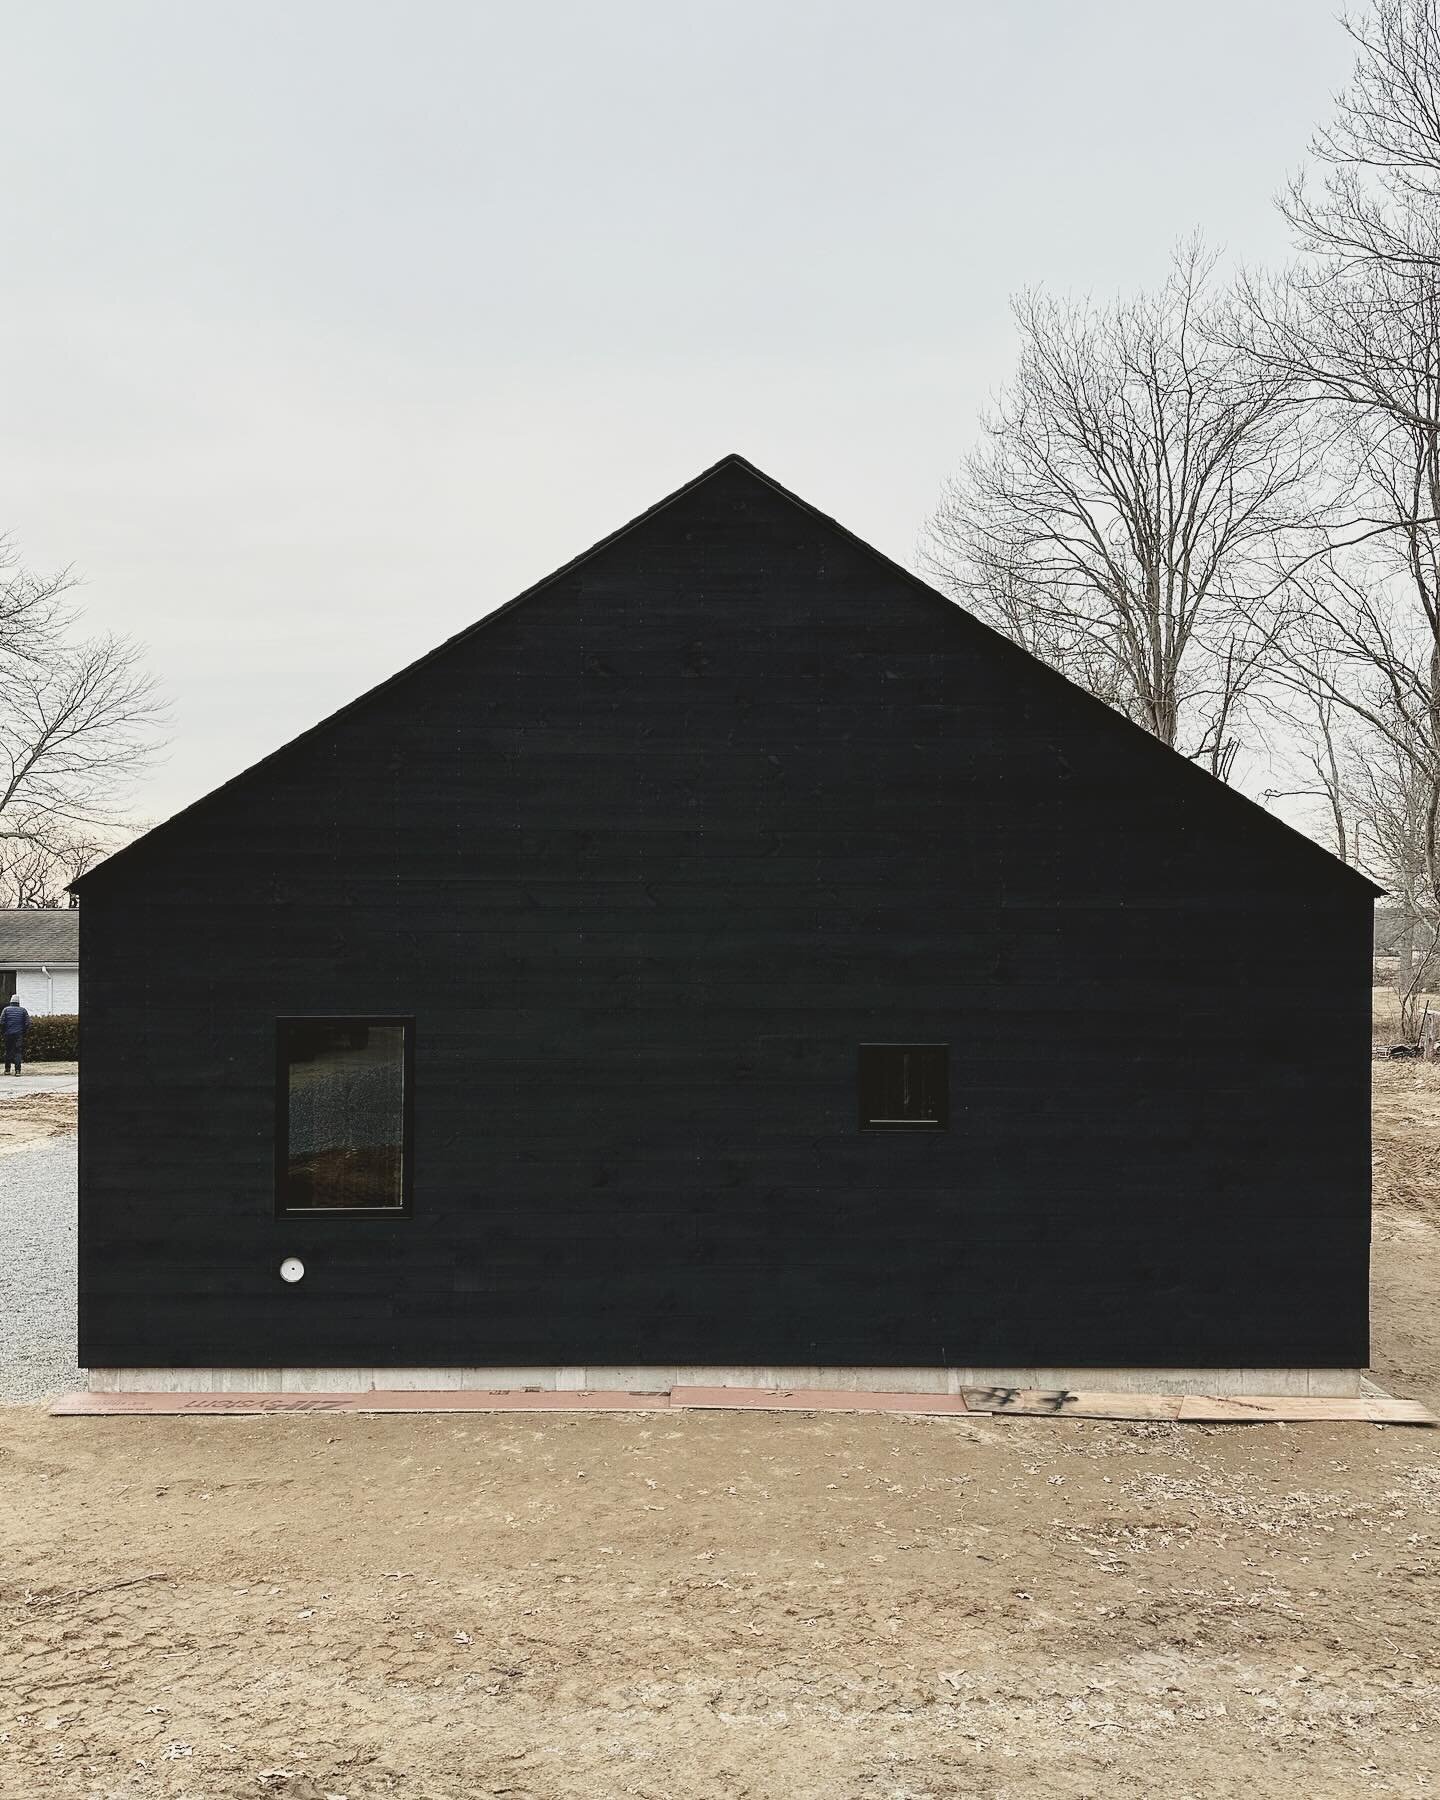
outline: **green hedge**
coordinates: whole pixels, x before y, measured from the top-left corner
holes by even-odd
[[[32,1016],[24,1047],[25,1058],[30,1062],[53,1061],[77,1061],[79,1054],[79,1019],[77,1015],[53,1015]]]

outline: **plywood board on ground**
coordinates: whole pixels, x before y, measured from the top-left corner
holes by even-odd
[[[671,1405],[675,1408],[708,1409],[745,1409],[892,1412],[943,1415],[963,1414],[969,1410],[962,1396],[936,1393],[905,1393],[854,1390],[678,1386],[671,1390]]]
[[[1185,1396],[1179,1416],[1182,1422],[1247,1420],[1289,1422],[1320,1421],[1353,1421],[1436,1426],[1440,1421],[1419,1402],[1393,1397],[1378,1391],[1357,1396],[1314,1397]]]
[[[826,1411],[950,1416],[974,1413],[1013,1416],[1197,1422],[1361,1422],[1433,1426],[1440,1422],[1424,1406],[1373,1390],[1358,1396],[1184,1396],[989,1387],[967,1389],[956,1395],[837,1390],[678,1386],[668,1392],[637,1393],[599,1390],[379,1390],[345,1393],[75,1393],[58,1398],[49,1409],[54,1416],[248,1416],[269,1414],[356,1413],[389,1414],[471,1411],[573,1412],[687,1409]]]
[[[1192,1422],[1368,1422],[1433,1426],[1440,1422],[1419,1402],[1397,1399],[1378,1391],[1358,1396],[1250,1396],[1152,1395],[1079,1391],[990,1388],[963,1390],[970,1411],[1000,1415]]]
[[[1168,1395],[990,1387],[962,1389],[969,1411],[1005,1415],[1112,1418],[1136,1420],[1178,1420],[1184,1396]]]
[[[256,1393],[79,1393],[62,1396],[48,1409],[53,1416],[245,1416],[267,1414],[342,1413],[423,1413],[447,1411],[650,1411],[667,1409],[670,1403],[665,1393],[638,1394],[594,1391],[453,1390],[427,1391],[378,1391],[318,1394]]]

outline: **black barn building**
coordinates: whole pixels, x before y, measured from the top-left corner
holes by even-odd
[[[358,1380],[632,1386],[658,1371],[728,1371],[876,1386],[1104,1370],[1110,1383],[1204,1369],[1214,1385],[1342,1391],[1367,1360],[1369,972],[1373,888],[1320,849],[1020,651],[738,457],[729,457],[591,551],[97,868],[82,880],[80,1356],[97,1386],[346,1385]]]

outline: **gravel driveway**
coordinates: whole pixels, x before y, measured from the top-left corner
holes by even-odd
[[[0,1158],[0,1391],[0,1402],[34,1401],[82,1384],[75,1360],[77,1136],[72,1132]]]

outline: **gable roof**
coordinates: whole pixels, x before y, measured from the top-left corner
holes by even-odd
[[[1069,694],[1094,707],[1136,740],[1136,749],[1171,758],[1176,780],[1193,779],[1212,784],[1274,831],[1280,832],[1318,859],[1316,866],[1332,879],[1346,881],[1379,896],[1384,890],[1301,832],[1213,776],[971,614],[915,574],[782,485],[739,454],[730,453],[518,595],[499,606],[448,639],[91,868],[69,886],[74,893],[118,864],[142,856],[181,822],[195,818],[220,797],[252,781],[290,753],[417,674],[638,529],[724,471],[738,469],[875,561],[884,571],[965,622],[968,628],[985,636],[998,655],[1020,659],[1034,675],[1060,683]]]
[[[79,954],[79,909],[71,908],[38,908],[0,909],[0,964],[7,967],[32,963],[56,963],[77,962]]]

